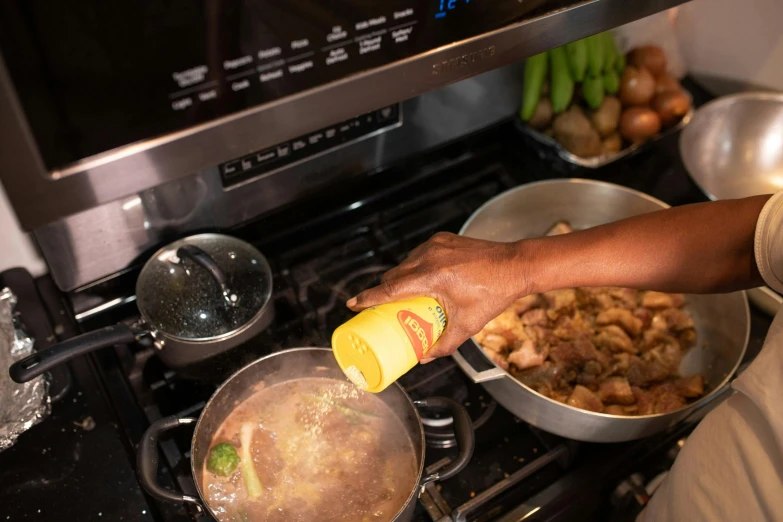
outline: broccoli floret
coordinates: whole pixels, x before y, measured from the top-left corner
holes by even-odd
[[[240,462],[240,458],[235,448],[231,444],[223,442],[211,448],[207,463],[207,470],[213,474],[225,477],[230,476],[236,469]]]

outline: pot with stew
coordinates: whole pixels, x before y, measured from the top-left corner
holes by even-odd
[[[450,399],[436,397],[414,403],[397,383],[377,395],[362,391],[346,379],[328,348],[296,348],[269,355],[239,370],[214,393],[198,419],[167,417],[152,424],[143,437],[137,454],[139,481],[148,493],[159,500],[191,503],[210,512],[219,522],[283,522],[309,520],[330,521],[384,522],[410,521],[420,489],[429,482],[449,478],[464,468],[473,453],[474,435],[466,409]],[[157,440],[162,431],[196,423],[191,443],[191,468],[199,497],[164,489],[157,482]],[[453,417],[460,453],[445,467],[434,473],[424,475],[425,439],[417,406],[447,408]]]

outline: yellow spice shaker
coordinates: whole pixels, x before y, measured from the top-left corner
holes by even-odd
[[[336,329],[332,337],[332,349],[338,364],[352,382],[367,391],[379,393],[416,365],[432,347],[445,330],[447,320],[444,310],[436,300],[428,297],[420,297],[369,308],[363,311]]]

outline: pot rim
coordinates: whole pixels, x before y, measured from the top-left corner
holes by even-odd
[[[501,370],[504,374],[501,378],[507,378],[524,391],[533,395],[539,400],[547,401],[558,406],[575,411],[590,417],[602,418],[614,420],[629,424],[635,421],[671,416],[691,411],[710,401],[720,391],[729,384],[737,370],[741,364],[747,350],[751,328],[750,308],[745,290],[730,293],[739,295],[743,302],[745,332],[743,346],[739,356],[733,366],[720,383],[713,388],[710,392],[692,403],[671,412],[647,415],[627,416],[599,413],[574,407],[557,401],[541,394],[526,385],[501,368],[487,356],[475,338],[471,336],[470,341],[480,351],[482,356],[494,367]],[[584,184],[601,186],[633,194],[653,203],[659,206],[662,211],[672,207],[668,204],[652,196],[631,188],[607,182],[581,178],[563,178],[537,181],[520,185],[498,194],[486,202],[474,212],[460,229],[459,235],[463,235],[472,222],[486,209],[500,201],[520,191],[541,185]]]
[[[214,516],[213,510],[203,494],[201,483],[198,481],[193,456],[196,439],[201,427],[201,420],[213,401],[227,385],[231,381],[238,375],[247,369],[274,357],[296,352],[312,351],[331,352],[331,348],[315,347],[297,347],[283,350],[266,355],[249,363],[236,371],[223,382],[210,397],[198,418],[191,438],[190,449],[191,457],[190,461],[191,474],[194,480],[197,492],[204,508]],[[406,399],[408,405],[413,411],[418,424],[420,439],[421,458],[419,463],[417,476],[411,492],[404,503],[394,516],[392,520],[396,519],[409,505],[413,501],[417,498],[421,480],[424,475],[424,466],[426,443],[423,424],[418,409],[400,384],[396,381],[389,386],[396,386]]]
[[[151,321],[136,299],[137,307],[146,330],[165,339],[176,343],[195,344],[215,344],[225,341],[230,342],[231,338],[240,335],[252,327],[261,320],[271,307],[274,282],[271,266],[266,256],[251,244],[239,238],[226,234],[208,232],[185,236],[175,241],[184,241],[195,238],[212,237],[227,237],[245,243],[257,253],[261,261],[262,267],[270,284],[264,304],[260,306],[256,314],[246,322],[233,330],[215,336],[196,338],[187,338],[170,334]],[[174,241],[171,241],[154,252],[148,259],[142,268],[142,272],[150,261],[157,258],[163,251],[169,248]],[[141,276],[141,272],[136,281],[135,293],[138,297],[139,291],[138,287]]]

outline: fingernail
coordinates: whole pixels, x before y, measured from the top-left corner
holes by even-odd
[[[425,358],[420,361],[420,364],[427,364],[435,360],[434,358]]]
[[[357,298],[355,297],[353,297],[347,301],[346,304],[347,307],[352,308],[357,304]]]

